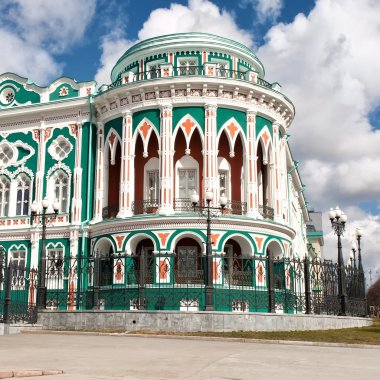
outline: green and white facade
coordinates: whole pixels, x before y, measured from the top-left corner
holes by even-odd
[[[213,191],[213,205],[218,206],[220,195],[225,194],[228,200],[227,209],[212,218],[213,281],[215,288],[223,289],[226,284],[219,268],[226,268],[226,254],[252,262],[252,290],[265,292],[265,261],[258,265],[260,257],[303,257],[308,254],[306,224],[309,219],[301,180],[289,148],[288,129],[292,123],[295,111],[292,103],[282,92],[279,84],[264,81],[264,67],[257,57],[244,45],[218,36],[200,33],[187,33],[162,36],[143,41],[130,48],[116,63],[111,73],[112,85],[97,87],[95,82],[79,83],[65,76],[42,88],[15,74],[0,74],[0,243],[14,262],[29,268],[38,266],[41,249],[41,225],[30,222],[30,205],[35,201],[40,205],[45,197],[60,204],[58,217],[48,225],[46,244],[48,262],[58,257],[109,258],[111,265],[102,267],[100,275],[108,278],[100,281],[100,286],[132,286],[126,271],[135,261],[132,257],[144,251],[159,269],[154,271],[150,291],[154,293],[154,283],[180,290],[181,286],[171,272],[163,269],[162,260],[179,270],[179,258],[187,265],[198,265],[205,253],[206,219],[191,209],[190,195],[196,190],[202,200],[207,189]],[[59,285],[75,293],[78,282],[74,273],[67,273],[70,285]],[[202,310],[203,300],[191,295],[192,308]],[[236,304],[219,306],[216,301],[215,310],[240,309]],[[170,307],[179,311],[187,301],[179,297],[177,304]],[[68,296],[67,309],[83,307],[71,302]],[[88,283],[81,282],[82,288],[94,285],[88,277]],[[123,266],[114,264],[118,253]],[[102,302],[107,309],[107,298]],[[131,310],[136,306],[130,301]]]

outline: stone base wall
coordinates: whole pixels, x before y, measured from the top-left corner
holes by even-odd
[[[248,331],[280,331],[303,330],[321,330],[368,326],[372,324],[372,320],[368,318],[320,315],[308,315],[300,314],[294,315],[284,314],[252,313],[200,312],[152,311],[61,311],[45,311],[39,313],[38,322],[45,329],[103,330],[108,329],[121,329],[127,331],[145,330],[156,331],[185,332],[196,332],[200,331],[209,332]]]

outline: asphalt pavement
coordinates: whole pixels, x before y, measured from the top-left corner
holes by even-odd
[[[63,374],[39,376],[30,378],[47,380],[86,379],[184,379],[196,380],[209,379],[237,380],[244,379],[294,380],[298,379],[317,380],[326,379],[343,380],[378,379],[380,375],[380,347],[358,347],[300,344],[280,344],[265,342],[248,342],[223,339],[176,338],[124,335],[113,335],[46,333],[42,332],[36,333],[26,333],[0,336],[0,375],[6,371],[28,370],[49,371],[63,371]]]

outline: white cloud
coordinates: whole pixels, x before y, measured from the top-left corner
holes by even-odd
[[[61,66],[54,60],[50,54],[43,49],[35,46],[31,46],[17,36],[5,30],[0,28],[1,52],[0,69],[0,73],[11,72],[29,78],[38,84],[45,84],[52,78],[58,77],[62,71]]]
[[[102,53],[100,61],[100,66],[96,73],[95,78],[99,86],[103,84],[109,84],[111,71],[114,66],[119,58],[123,55],[126,50],[135,43],[125,38],[121,30],[117,29],[104,37],[101,45],[102,49]]]
[[[207,0],[189,0],[187,6],[175,3],[171,4],[169,8],[159,8],[152,11],[138,34],[139,40],[143,40],[152,37],[164,34],[187,32],[204,32],[216,34],[236,40],[249,46],[253,46],[253,40],[248,31],[243,30],[238,27],[231,14],[226,11],[221,10],[214,4]],[[120,56],[133,44],[139,41],[132,42],[126,37],[124,32],[120,28],[119,22],[116,26],[110,33],[103,37],[102,44],[102,53],[100,62],[100,66],[96,74],[95,78],[99,85],[110,82],[110,76],[111,70]]]
[[[62,52],[82,39],[85,31],[94,14],[96,6],[96,0],[83,0],[79,2],[75,0],[57,0],[53,3],[48,0],[8,0],[1,3],[0,10],[0,31],[2,56],[0,62],[0,73],[8,71],[14,71],[18,74],[26,76],[37,83],[43,85],[54,79],[62,73],[62,66],[53,55]]]
[[[160,8],[152,11],[148,19],[144,24],[138,35],[139,39],[144,39],[163,34],[183,32],[205,32],[219,35],[236,40],[251,47],[253,46],[253,39],[249,32],[239,28],[231,14],[224,10],[220,10],[218,6],[207,0],[189,0],[187,6],[174,3],[170,5],[170,8]]]
[[[380,40],[380,2],[369,0],[317,0],[315,7],[309,15],[300,14],[289,24],[277,24],[267,34],[265,43],[258,51],[258,55],[265,65],[269,79],[278,81],[283,85],[284,93],[294,101],[297,113],[295,121],[289,132],[292,136],[290,142],[295,159],[299,159],[301,176],[307,186],[306,195],[313,206],[324,211],[338,203],[350,217],[347,228],[359,223],[365,232],[364,251],[369,266],[380,268],[378,251],[379,243],[380,217],[374,207],[371,216],[357,207],[363,202],[376,204],[380,193],[380,132],[370,125],[368,114],[380,104],[380,76],[375,74],[379,72],[380,52],[377,45]],[[331,233],[327,216],[324,221],[326,236],[326,251],[336,252],[336,240]]]
[[[266,22],[268,20],[273,22],[280,16],[283,5],[283,0],[241,0],[239,4],[243,7],[250,5],[256,13],[256,17],[259,22],[262,23]]]
[[[50,0],[12,0],[8,9],[8,15],[5,16],[7,20],[13,24],[16,29],[27,42],[39,46],[44,46],[53,52],[61,52],[68,47],[80,40],[83,36],[87,26],[91,20],[95,13],[96,5],[96,0],[55,0],[53,5]]]

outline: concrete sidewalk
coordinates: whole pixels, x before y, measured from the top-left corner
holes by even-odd
[[[0,336],[0,370],[62,370],[63,374],[42,376],[43,380],[78,379],[189,379],[197,380],[204,379],[250,379],[254,378],[283,380],[305,378],[309,380],[318,379],[348,380],[353,379],[376,378],[380,377],[380,347],[344,347],[295,344],[288,345],[284,344],[248,343],[235,341],[175,338],[170,339],[146,336],[140,337],[128,335],[60,334],[46,334],[42,332],[30,334],[26,333],[14,335]]]

